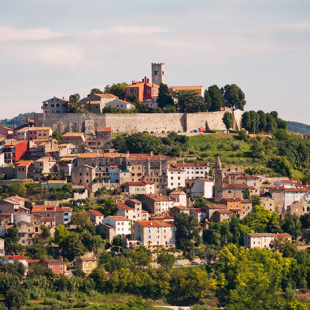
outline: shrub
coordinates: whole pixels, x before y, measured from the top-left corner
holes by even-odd
[[[44,305],[54,306],[59,304],[59,301],[56,299],[45,298],[44,301]]]
[[[232,151],[233,149],[231,145],[225,145],[224,149],[227,151]]]
[[[234,151],[236,151],[240,149],[240,144],[238,143],[234,143],[236,142],[232,143],[232,145],[231,145]]]
[[[214,156],[219,156],[220,157],[224,155],[224,153],[222,152],[216,152],[218,153]]]
[[[239,157],[243,157],[243,152],[237,152],[236,156]]]
[[[221,143],[217,145],[217,149],[219,150],[223,150],[225,146],[223,146],[225,145]]]
[[[75,303],[75,298],[70,298],[69,297],[68,302],[71,304]]]

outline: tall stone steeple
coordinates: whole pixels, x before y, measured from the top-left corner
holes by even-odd
[[[220,201],[222,198],[222,194],[223,178],[222,165],[220,159],[220,158],[218,155],[215,169],[215,178],[214,191],[214,195],[215,201]]]

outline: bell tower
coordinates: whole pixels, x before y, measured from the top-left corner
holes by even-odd
[[[153,63],[151,64],[152,68],[152,82],[153,84],[160,85],[160,83],[165,83],[165,64],[163,63]]]
[[[220,158],[218,155],[215,169],[215,178],[214,191],[215,189],[214,195],[215,201],[220,201],[222,198],[222,194],[223,178],[222,165],[220,159]]]

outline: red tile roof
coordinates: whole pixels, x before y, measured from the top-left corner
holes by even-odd
[[[55,221],[55,218],[53,217],[42,217],[42,221]]]
[[[116,203],[117,206],[123,209],[128,210],[136,210],[134,208],[130,207],[124,203]]]
[[[22,252],[22,255],[14,255],[16,254],[10,255],[5,255],[6,258],[10,260],[16,259],[17,260],[26,260],[26,258],[23,254]]]
[[[103,214],[97,210],[91,209],[93,210],[89,210],[89,212],[90,212],[97,216],[103,216]]]
[[[24,161],[20,161],[16,162],[16,166],[21,167],[26,167],[33,163],[33,161],[31,160],[26,160]]]
[[[172,226],[174,225],[167,222],[163,221],[162,222],[152,221],[151,221],[138,221],[138,223],[145,227],[159,227]]]
[[[145,184],[145,183],[141,181],[142,182],[128,182],[126,183],[130,186],[144,186]]]
[[[118,216],[108,216],[111,218],[117,221],[130,221],[130,219],[124,218],[126,217]]]

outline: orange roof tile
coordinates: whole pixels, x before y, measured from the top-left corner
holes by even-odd
[[[117,206],[123,209],[128,210],[136,210],[134,208],[130,207],[124,203],[116,203]]]
[[[138,223],[145,227],[159,227],[172,226],[174,225],[165,221],[160,222],[158,221],[138,221]]]
[[[16,162],[16,166],[21,167],[26,167],[33,163],[33,161],[31,160],[26,160],[24,161],[20,161]]]
[[[62,137],[81,137],[85,135],[82,133],[76,133],[69,132],[65,133]]]
[[[108,216],[111,218],[117,221],[130,221],[130,220],[124,217],[120,216]]]
[[[89,210],[89,212],[90,212],[97,216],[103,216],[103,214],[97,210],[91,209],[93,210]]]

